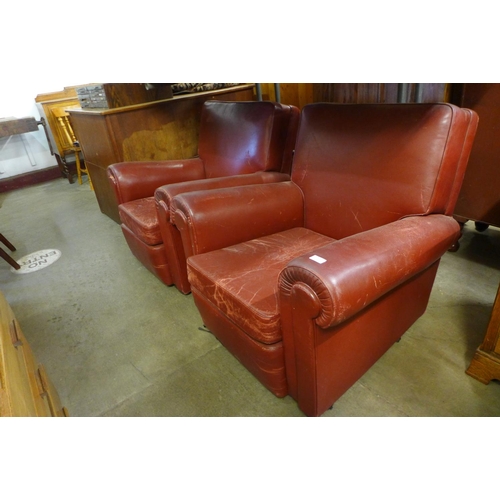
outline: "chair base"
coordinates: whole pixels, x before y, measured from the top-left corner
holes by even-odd
[[[300,409],[308,416],[318,416],[323,414],[365,374],[403,335],[425,312],[439,264],[436,263],[422,273],[396,288],[352,318],[335,327],[324,329],[317,327],[313,320],[309,320],[312,324],[312,334],[310,338],[302,334],[308,326],[295,322],[294,333],[302,337],[295,340],[295,357],[287,358],[287,371],[290,395],[297,401]],[[295,384],[291,378],[296,368]],[[285,336],[284,343],[286,350],[287,340]],[[407,372],[406,377],[412,376]]]
[[[169,286],[173,284],[171,273],[167,261],[165,250],[163,243],[152,246],[146,244],[141,240],[126,226],[122,224],[122,231],[130,249],[133,254],[147,269],[161,280],[165,284]]]
[[[327,410],[361,377],[377,362],[380,358],[410,327],[425,311],[438,267],[439,261],[412,280],[403,284],[350,320],[339,326],[324,330],[313,325],[315,331],[311,340],[315,347],[311,350],[305,344],[294,357],[286,360],[294,365],[285,367],[284,341],[269,345],[254,341],[239,327],[200,294],[196,288],[192,288],[193,297],[204,324],[224,346],[237,359],[269,390],[278,397],[289,395],[296,400],[300,409],[308,416],[319,416]],[[313,366],[308,359],[311,352],[315,352]],[[302,334],[307,328],[303,325],[297,325]],[[295,375],[295,380],[286,379]]]
[[[277,397],[284,397],[288,394],[282,342],[268,345],[254,341],[236,325],[219,311],[192,287],[192,294],[205,326],[211,331],[230,353],[234,356],[269,390]]]

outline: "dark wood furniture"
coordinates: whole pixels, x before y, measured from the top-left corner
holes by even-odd
[[[381,103],[411,103],[418,102],[422,103],[441,102],[448,102],[452,89],[451,84],[443,83],[325,83],[314,83],[313,88],[314,102],[325,102],[358,104]]]
[[[29,117],[19,118],[9,117],[7,118],[0,118],[0,137],[6,137],[14,135],[18,135],[38,130],[38,123],[34,117]]]
[[[166,99],[173,97],[172,89],[170,84],[153,84],[131,83],[103,83],[83,86],[76,89],[77,94],[82,108],[117,108],[121,107]]]
[[[8,263],[15,269],[18,270],[20,269],[20,265],[9,255],[0,247],[0,257]],[[12,251],[16,250],[15,246],[4,236],[0,233],[0,241]]]
[[[466,372],[469,375],[483,383],[487,384],[494,379],[500,380],[500,286],[492,310],[491,318],[487,328],[485,337],[482,343],[478,348]]]
[[[479,117],[479,126],[469,160],[467,169],[454,213],[455,217],[461,224],[469,220],[475,221],[477,229],[482,230],[489,225],[500,227],[500,142],[499,138],[500,128],[500,84],[491,83],[465,84],[455,84],[456,90],[452,101],[457,105],[475,110]]]
[[[117,200],[108,180],[107,169],[109,165],[124,161],[147,160],[155,161],[195,157],[197,153],[198,141],[198,132],[202,105],[207,100],[213,99],[233,101],[250,101],[254,99],[254,84],[247,84],[218,90],[175,96],[169,99],[112,109],[68,109],[75,134],[79,141],[90,176],[101,212],[120,223]]]

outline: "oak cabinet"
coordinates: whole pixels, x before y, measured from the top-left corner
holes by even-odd
[[[0,416],[22,417],[63,416],[68,416],[67,410],[62,406],[56,390],[46,373],[45,368],[37,362],[14,314],[4,297],[0,292]]]

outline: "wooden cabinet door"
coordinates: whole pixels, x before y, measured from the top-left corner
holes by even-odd
[[[0,416],[26,417],[49,416],[64,416],[68,414],[61,404],[57,392],[48,378],[43,367],[37,364],[29,345],[10,307],[0,293]]]

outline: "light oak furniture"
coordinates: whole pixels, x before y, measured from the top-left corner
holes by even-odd
[[[58,131],[59,127],[57,117],[53,110],[64,109],[80,106],[76,91],[76,87],[72,87],[65,87],[62,91],[40,94],[36,96],[35,101],[40,114],[45,120],[48,125],[48,136],[51,152],[55,157],[58,165],[61,171],[62,176],[66,177],[70,183],[74,183],[74,173],[73,152],[67,148],[65,139]]]
[[[82,184],[82,173],[87,175],[88,177],[90,188],[93,189],[92,182],[84,161],[80,160],[81,149],[78,141],[74,133],[67,111],[61,107],[56,107],[51,110],[56,119],[57,131],[62,148],[65,153],[69,152],[74,154],[76,165],[77,178],[80,185]]]
[[[477,350],[466,372],[469,375],[481,382],[487,385],[492,379],[500,380],[500,286],[494,303],[490,320],[484,340]]]
[[[72,125],[80,143],[86,164],[91,176],[97,201],[101,211],[119,224],[118,202],[108,179],[107,170],[111,164],[129,161],[156,161],[193,158],[197,155],[199,127],[203,103],[208,100],[241,101],[253,101],[253,83],[223,89],[184,95],[179,95],[169,99],[110,109],[68,109]]]
[[[0,416],[6,416],[19,417],[68,416],[68,410],[62,406],[56,390],[47,375],[43,365],[38,364],[23,333],[11,309],[4,296],[0,292]]]

